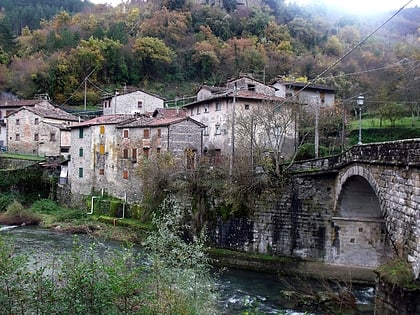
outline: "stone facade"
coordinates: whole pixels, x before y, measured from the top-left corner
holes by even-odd
[[[28,107],[24,106],[8,115],[7,132],[8,137],[7,146],[9,152],[25,154],[30,154],[42,156],[58,156],[68,153],[71,145],[70,130],[71,125],[78,122],[79,118],[55,107],[48,104],[44,106]]]
[[[137,91],[119,94],[112,95],[102,99],[103,111],[103,115],[128,114],[126,115],[143,114],[149,112],[153,112],[157,108],[163,108],[165,100],[162,98],[140,90]]]
[[[284,99],[275,96],[275,89],[247,76],[242,76],[238,78],[227,82],[226,87],[212,87],[204,86],[197,93],[197,101],[184,106],[187,115],[202,123],[206,126],[204,133],[203,143],[205,152],[215,152],[216,155],[227,158],[232,154],[232,146],[240,149],[240,144],[246,142],[251,142],[250,139],[244,139],[238,119],[241,115],[244,117],[246,113],[254,113],[269,103],[272,104],[282,104],[284,111],[284,116],[291,116],[291,111],[289,106],[283,104]],[[280,154],[286,157],[293,155],[296,140],[295,125],[294,121],[285,122],[286,134],[284,143]],[[274,150],[267,142],[262,140],[263,136],[259,136],[258,130],[254,130],[254,134],[260,144],[268,151]],[[244,150],[248,151],[251,149],[247,146]],[[250,121],[247,125],[251,125]]]
[[[24,106],[28,107],[45,106],[52,106],[48,101],[40,99],[34,100],[0,100],[0,148],[7,148],[7,120],[6,116],[10,115],[13,112]]]
[[[313,106],[317,105],[321,107],[333,107],[335,104],[335,96],[336,90],[330,87],[322,85],[307,84],[300,82],[292,82],[284,81],[280,79],[272,82],[272,86],[277,89],[275,95],[280,97],[287,98],[291,98],[295,101],[301,104]]]
[[[254,252],[287,255],[319,260],[333,264],[366,267],[375,267],[382,263],[392,255],[399,255],[406,258],[412,265],[415,277],[419,278],[420,262],[419,248],[420,244],[420,226],[419,222],[420,200],[420,139],[356,146],[338,156],[304,162],[296,163],[289,169],[289,182],[278,192],[267,192],[254,198],[248,203],[254,214],[245,221],[221,221],[215,228],[212,237],[218,246]],[[237,242],[226,242],[228,233],[242,235]]]
[[[72,128],[72,134],[73,144],[71,150],[72,159],[69,165],[69,183],[73,194],[80,195],[88,195],[92,193],[105,193],[132,203],[142,199],[142,186],[141,177],[137,174],[139,160],[144,158],[149,159],[155,158],[161,154],[169,151],[179,163],[184,163],[188,167],[195,167],[196,160],[201,156],[202,144],[202,125],[192,119],[187,117],[183,111],[164,109],[155,111],[154,116],[105,115],[77,125]],[[186,150],[191,150],[190,154],[186,157]]]

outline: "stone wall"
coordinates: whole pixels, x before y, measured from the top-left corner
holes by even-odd
[[[375,144],[355,147],[342,155],[298,163],[289,169],[289,181],[282,191],[275,192],[271,191],[254,197],[248,204],[253,214],[246,220],[237,219],[218,222],[217,229],[219,237],[215,239],[218,246],[246,251],[279,255],[288,255],[319,260],[335,264],[354,266],[375,267],[384,262],[389,256],[398,255],[405,257],[412,264],[414,273],[417,279],[420,269],[420,219],[418,215],[420,208],[419,140],[408,140],[381,144]],[[356,189],[359,185],[347,185],[352,179],[362,178],[370,191]],[[345,212],[341,211],[343,206],[353,210]],[[367,202],[372,198],[377,199],[377,203]],[[352,197],[343,200],[343,195]],[[241,236],[234,242],[235,236]],[[355,184],[362,182],[356,179]],[[378,208],[371,210],[372,205]],[[371,211],[364,216],[362,213]],[[345,190],[354,189],[349,192]]]

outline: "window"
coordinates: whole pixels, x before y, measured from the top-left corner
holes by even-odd
[[[82,178],[84,176],[84,172],[83,168],[79,168],[79,178]]]
[[[100,168],[99,171],[99,175],[104,175],[104,168]]]
[[[209,106],[210,105],[206,104],[204,106],[204,112],[207,113],[209,112]]]
[[[194,114],[194,109],[192,108],[190,108],[190,116],[193,116]]]
[[[221,135],[220,124],[216,124],[215,127],[215,135],[220,135],[220,133]]]
[[[104,144],[100,144],[99,148],[99,152],[101,155],[105,154],[105,145]]]
[[[159,129],[161,128],[157,129],[157,137],[160,138],[161,138],[161,129]]]
[[[248,84],[248,88],[247,86],[248,90],[249,91],[255,91],[255,85],[253,84]]]
[[[39,118],[35,118],[34,120],[34,124],[37,125],[39,125]]]
[[[137,148],[133,148],[132,151],[132,159],[133,161],[137,161]]]
[[[149,139],[150,135],[150,130],[148,129],[144,129],[143,134],[143,138],[145,139]]]
[[[143,106],[143,102],[142,101],[138,101],[138,105],[137,103],[138,108],[142,108]]]
[[[222,103],[218,102],[216,104],[216,111],[220,111],[221,109],[221,104]]]
[[[56,134],[53,132],[51,132],[50,135],[50,140],[51,142],[55,142],[56,140]]]
[[[207,125],[205,128],[204,126],[203,134],[206,136],[210,135],[209,134],[209,129]]]
[[[245,104],[244,107],[245,110],[249,110],[250,106],[249,104]]]
[[[285,94],[286,98],[290,98],[294,95],[290,92],[288,92]]]
[[[123,159],[128,159],[129,153],[128,154],[128,150],[129,149],[125,148],[123,150]]]
[[[39,134],[37,133],[35,134],[34,135],[34,141],[39,141]]]
[[[126,170],[123,170],[123,179],[129,179],[129,174],[128,170],[124,169]]]
[[[84,132],[83,128],[79,128],[79,138],[83,138],[84,136]]]
[[[147,159],[149,158],[149,148],[143,148],[143,157]]]
[[[105,135],[105,126],[104,125],[100,125],[99,133],[103,135],[104,133]]]
[[[15,137],[15,141],[20,141],[20,134],[16,134]]]
[[[79,148],[79,157],[83,157],[83,154],[84,156],[83,148]]]
[[[159,157],[161,153],[161,148],[157,148],[156,151],[157,156]]]
[[[16,119],[16,125],[20,125],[20,119]]]
[[[128,137],[129,139],[129,130],[128,129],[124,129],[123,132],[123,138],[127,139]]]
[[[325,91],[321,91],[319,94],[321,103],[323,106],[325,103]]]
[[[198,105],[196,109],[196,114],[200,114],[200,108]]]

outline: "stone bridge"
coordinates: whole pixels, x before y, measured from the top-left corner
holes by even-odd
[[[285,255],[289,255],[318,260],[333,264],[367,267],[376,267],[392,255],[398,255],[407,259],[412,265],[415,277],[419,278],[420,268],[420,139],[358,145],[336,156],[294,163],[287,171],[291,175],[289,185],[280,192],[273,192],[260,195],[254,202],[254,213],[251,219],[246,222],[228,222],[228,234],[225,225],[217,230],[218,241],[224,238],[223,242],[236,249]],[[236,241],[236,245],[229,241],[229,232]]]

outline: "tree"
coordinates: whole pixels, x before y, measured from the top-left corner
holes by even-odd
[[[406,111],[403,105],[401,104],[391,102],[381,106],[378,110],[379,114],[386,119],[390,121],[392,127],[396,127],[396,120],[400,119],[401,118],[406,114]]]
[[[157,38],[153,37],[141,37],[136,40],[133,46],[133,51],[140,60],[141,60],[143,68],[146,74],[153,74],[155,69],[155,64],[159,62],[166,63],[170,63],[175,53],[161,40]]]
[[[235,119],[235,132],[237,136],[237,146],[243,150],[251,153],[251,163],[252,167],[262,164],[267,167],[271,165],[275,174],[280,175],[280,165],[283,161],[285,156],[290,155],[290,148],[287,147],[289,142],[294,139],[295,124],[297,115],[296,111],[291,104],[272,101],[265,101],[265,102],[251,106],[249,110],[243,110],[238,113]],[[266,164],[268,157],[270,162]]]

